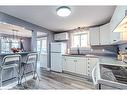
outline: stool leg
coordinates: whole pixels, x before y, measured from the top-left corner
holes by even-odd
[[[25,71],[26,71],[26,65],[24,65],[23,69],[24,67],[23,74],[25,80],[25,84],[24,88],[28,88],[28,84],[27,83]]]
[[[32,64],[33,72],[33,79],[37,79],[38,78],[39,80],[39,76],[37,72],[34,64]],[[36,77],[35,75],[36,73]]]
[[[34,66],[34,62],[32,65],[33,73],[33,79],[36,79],[35,74],[36,74]]]
[[[18,84],[20,84],[20,77],[18,67],[15,67],[16,72],[18,80]]]
[[[33,79],[36,79],[34,80],[38,79],[37,87],[38,86],[39,88],[39,83],[40,81],[39,76],[37,72],[34,64],[32,64],[33,74]],[[36,77],[35,75],[36,73]]]

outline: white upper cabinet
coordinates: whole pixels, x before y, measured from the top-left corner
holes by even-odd
[[[95,28],[91,28],[89,29],[90,33],[90,45],[99,45],[100,42],[99,41],[100,29],[99,27],[93,27]]]
[[[107,24],[100,26],[100,45],[107,45],[111,44],[111,40],[109,39],[111,39],[110,34],[111,34],[110,29],[110,24],[109,23]]]
[[[112,31],[117,32],[119,31],[114,31],[117,26],[118,26],[125,16],[126,10],[127,10],[127,6],[117,6],[111,19],[110,23],[111,27],[111,31],[114,32]]]
[[[118,42],[119,40],[120,42],[120,33],[118,32],[111,32],[110,36],[111,34],[111,44],[114,44]]]
[[[67,32],[62,33],[54,34],[54,40],[57,41],[62,41],[70,39],[69,38],[69,36]]]

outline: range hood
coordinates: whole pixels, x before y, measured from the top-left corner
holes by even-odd
[[[117,26],[113,32],[127,32],[127,16],[125,16],[118,26]]]
[[[125,16],[118,25],[113,32],[127,32],[127,9],[125,12]]]

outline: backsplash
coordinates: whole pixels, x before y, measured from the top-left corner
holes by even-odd
[[[79,48],[79,53],[77,48],[71,48],[70,50],[70,54],[79,54],[77,53],[82,54],[93,54],[107,56],[116,56],[117,54],[117,46],[93,46],[89,48]]]
[[[119,50],[122,52],[126,52],[127,54],[127,43],[125,44],[121,44],[117,46],[119,46]]]
[[[102,46],[91,46],[92,49],[99,50],[103,50],[103,49],[111,52],[115,52],[116,54],[117,50],[117,45],[104,45]]]

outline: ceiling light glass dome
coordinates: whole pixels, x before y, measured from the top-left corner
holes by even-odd
[[[66,17],[70,15],[71,13],[71,9],[70,8],[66,6],[61,6],[63,7],[59,7],[57,10],[57,15],[62,17]]]

